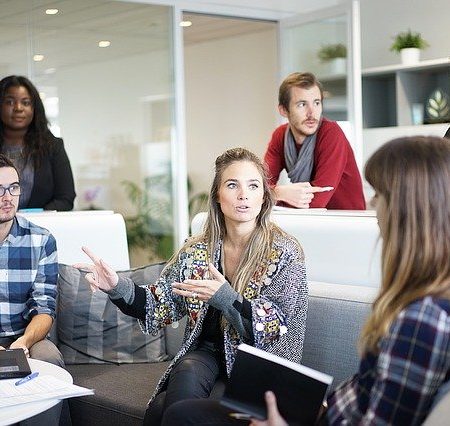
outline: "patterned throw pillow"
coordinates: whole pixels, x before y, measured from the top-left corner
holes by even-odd
[[[164,330],[162,330],[155,335],[147,335],[143,334],[136,319],[124,314],[111,302],[106,294],[100,291],[92,293],[89,284],[85,278],[85,273],[71,266],[60,264],[59,268],[57,317],[58,345],[66,364],[109,363],[121,364],[126,363],[160,362],[167,359]],[[146,285],[157,280],[165,264],[161,263],[119,273],[131,278],[138,285]]]

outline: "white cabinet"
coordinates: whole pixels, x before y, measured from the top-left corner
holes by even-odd
[[[423,124],[437,123],[438,121],[430,119],[425,111],[425,107],[428,99],[434,90],[438,89],[450,96],[450,58],[433,60],[423,61],[413,65],[397,65],[363,69],[362,74],[362,94],[363,128],[371,128],[397,126],[409,126],[414,124],[412,111],[414,104],[416,108],[422,109],[424,119]]]

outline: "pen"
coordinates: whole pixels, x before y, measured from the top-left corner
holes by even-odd
[[[32,373],[16,382],[15,381],[15,386],[18,386],[27,382],[31,380],[39,375],[39,372],[34,372]]]

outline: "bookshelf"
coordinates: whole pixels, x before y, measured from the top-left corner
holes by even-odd
[[[413,65],[394,65],[363,69],[362,76],[363,128],[371,128],[413,125],[412,104],[422,104],[424,108],[428,98],[434,90],[440,89],[450,96],[450,58],[443,58],[434,60],[422,61]],[[424,124],[427,124],[428,114],[424,113]]]

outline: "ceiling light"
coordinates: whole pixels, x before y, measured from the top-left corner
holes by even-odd
[[[43,101],[46,97],[46,93],[44,92],[39,92],[39,96]]]
[[[40,54],[36,54],[33,56],[33,60],[37,62],[42,61],[44,59],[44,55]]]
[[[44,12],[48,15],[54,15],[58,13],[59,11],[58,9],[54,8],[50,9],[48,9]]]
[[[107,40],[103,40],[98,42],[98,47],[104,48],[105,47],[109,47],[111,43],[109,43],[111,42]]]
[[[182,27],[188,27],[192,26],[192,22],[187,20],[188,21],[181,21],[179,25]]]

